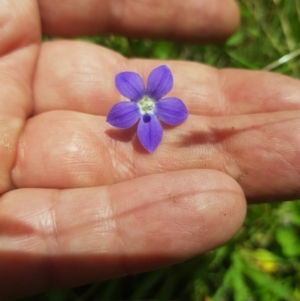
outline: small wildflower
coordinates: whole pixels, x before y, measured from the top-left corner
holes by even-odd
[[[139,121],[137,129],[137,135],[141,143],[146,150],[151,153],[157,148],[162,139],[163,133],[163,129],[159,119],[169,125],[176,125],[184,121],[189,116],[185,105],[180,99],[173,97],[161,99],[164,95],[170,92],[173,86],[173,78],[170,70],[167,66],[163,65],[153,70],[148,77],[146,90],[143,81],[140,75],[134,72],[122,72],[116,75],[115,82],[117,88],[120,93],[132,101],[123,101],[114,105],[107,116],[107,122],[116,127],[124,129],[129,128]]]

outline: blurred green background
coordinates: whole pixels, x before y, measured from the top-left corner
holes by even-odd
[[[234,300],[241,301],[300,300],[300,201],[282,203],[255,205],[250,206],[247,218],[241,230],[231,241],[221,248],[183,263],[149,273],[121,278],[73,289],[55,290],[22,300],[76,301],[93,300],[161,300],[225,301]],[[136,57],[166,59],[175,59],[197,61],[218,67],[227,67],[269,70],[300,78],[300,0],[239,0],[242,17],[242,25],[236,34],[224,44],[210,46],[191,45],[162,41],[139,40],[113,36],[84,39],[115,50],[128,57]]]

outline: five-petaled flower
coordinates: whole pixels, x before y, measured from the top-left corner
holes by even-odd
[[[186,106],[180,99],[173,97],[161,99],[164,95],[170,92],[173,86],[173,78],[170,70],[167,66],[163,65],[153,70],[148,77],[147,88],[145,89],[143,80],[140,75],[134,72],[122,72],[116,75],[115,80],[116,87],[121,94],[131,100],[120,102],[114,105],[107,116],[107,122],[116,127],[124,129],[129,128],[139,121],[137,129],[137,135],[141,143],[146,150],[151,153],[155,150],[161,141],[163,133],[163,129],[159,119],[170,125],[176,125],[182,122],[187,118],[188,114]]]

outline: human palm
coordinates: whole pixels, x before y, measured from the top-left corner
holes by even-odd
[[[246,208],[245,196],[249,202],[292,199],[299,197],[300,168],[299,151],[300,136],[297,130],[300,125],[300,84],[297,80],[276,74],[239,70],[218,70],[197,63],[166,61],[174,76],[174,88],[171,93],[185,102],[190,114],[188,120],[176,128],[166,127],[162,143],[154,153],[149,155],[135,138],[135,129],[121,131],[113,128],[105,121],[108,110],[122,98],[114,87],[115,74],[122,71],[134,71],[146,78],[150,71],[162,63],[154,60],[126,59],[118,54],[98,46],[77,41],[57,40],[41,44],[40,19],[44,33],[67,36],[99,33],[99,29],[137,36],[168,37],[191,40],[226,37],[237,25],[238,16],[233,0],[222,1],[224,7],[216,6],[219,1],[206,0],[199,6],[198,1],[175,1],[171,8],[162,1],[139,1],[115,2],[101,0],[77,1],[29,1],[8,0],[0,2],[0,138],[0,191],[2,195],[0,205],[0,290],[5,297],[34,293],[51,287],[72,286],[126,274],[140,272],[176,262],[216,247],[231,238],[243,222]]]

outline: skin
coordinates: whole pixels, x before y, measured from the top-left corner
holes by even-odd
[[[65,1],[1,0],[0,5],[0,232],[0,297],[9,298],[32,294],[51,288],[74,286],[127,274],[145,271],[181,261],[214,248],[224,243],[238,231],[245,217],[246,203],[299,198],[300,194],[300,108],[300,81],[272,73],[238,70],[218,70],[197,63],[127,59],[112,51],[87,43],[59,40],[40,44],[41,33],[69,36],[113,32],[130,36],[167,37],[182,40],[202,41],[226,38],[239,25],[239,16],[236,4],[230,0],[183,1],[175,0],[167,7],[160,1],[147,0],[129,1],[89,0]],[[122,99],[114,86],[114,74],[123,71],[137,71],[146,80],[151,70],[163,63],[167,64],[172,71],[175,83],[170,95],[181,98],[187,106],[190,114],[188,120],[178,127],[166,127],[162,143],[152,155],[147,154],[135,138],[135,128],[123,131],[112,128],[105,121],[105,117],[112,105]]]

